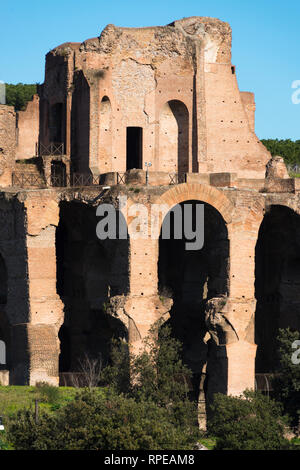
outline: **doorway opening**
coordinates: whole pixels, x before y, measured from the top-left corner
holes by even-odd
[[[143,137],[143,129],[140,127],[127,127],[126,154],[126,170],[135,169],[142,169],[142,159]]]

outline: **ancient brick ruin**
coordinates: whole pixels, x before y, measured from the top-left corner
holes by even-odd
[[[99,37],[79,43],[65,43],[46,54],[45,81],[25,110],[16,114],[12,107],[0,105],[0,280],[0,340],[7,356],[0,366],[0,381],[12,384],[32,384],[42,380],[58,385],[60,373],[75,371],[84,352],[108,360],[111,337],[123,337],[136,352],[151,326],[160,317],[170,322],[177,336],[183,341],[185,358],[208,398],[216,391],[234,394],[255,386],[255,374],[272,372],[275,364],[275,339],[279,326],[300,329],[300,186],[298,180],[290,178],[281,157],[273,158],[255,135],[254,126],[255,103],[253,93],[239,91],[234,67],[231,62],[231,30],[228,24],[213,18],[191,17],[163,27],[123,28],[108,24]],[[170,209],[185,202],[205,204],[205,245],[200,251],[185,251],[184,240],[155,238],[137,239],[131,236],[130,208],[135,201],[150,208],[152,203],[167,204]],[[96,235],[96,207],[103,202],[113,204],[128,224],[128,239],[99,240]],[[128,197],[126,208],[118,207],[120,194]],[[145,163],[151,163],[147,180]]]

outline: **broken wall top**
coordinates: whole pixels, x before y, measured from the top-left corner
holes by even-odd
[[[193,41],[203,44],[204,50],[205,62],[210,63],[218,62],[221,63],[230,63],[231,59],[231,28],[228,23],[219,20],[214,18],[202,17],[191,17],[179,20],[165,26],[161,26],[140,28],[132,28],[118,27],[112,24],[106,26],[99,37],[88,39],[82,43],[76,43],[68,42],[61,45],[50,51],[48,55],[60,56],[64,57],[69,55],[73,51],[90,52],[107,55],[123,55],[127,53],[132,57],[136,56],[139,61],[142,55],[146,60],[157,61],[159,57],[171,57],[184,56],[191,60],[193,55]]]

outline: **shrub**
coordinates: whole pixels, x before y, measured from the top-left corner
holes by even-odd
[[[38,425],[34,421],[33,412],[21,411],[10,420],[8,433],[9,438],[16,449],[55,449],[142,450],[193,449],[199,437],[196,403],[189,401],[189,388],[187,382],[191,373],[182,362],[180,356],[181,344],[173,338],[169,327],[162,328],[157,323],[145,343],[145,350],[140,356],[129,356],[127,345],[122,342],[114,342],[112,352],[112,364],[102,371],[102,381],[109,384],[105,393],[99,394],[95,388],[79,393],[73,401],[55,411],[54,415],[50,417],[41,410]]]
[[[290,446],[289,442],[284,438],[286,419],[282,417],[282,410],[280,405],[273,400],[265,396],[258,392],[249,391],[245,391],[243,395],[239,397],[228,396],[220,394],[215,395],[213,404],[211,405],[212,417],[209,422],[209,432],[217,438],[216,450],[277,450],[288,449]]]
[[[116,395],[111,393],[106,398],[92,390],[78,393],[74,401],[61,408],[53,415],[41,413],[38,424],[35,424],[33,413],[29,411],[19,411],[9,424],[8,437],[16,450],[63,450],[137,450],[192,449],[195,442],[195,436],[190,429],[176,426],[167,408],[162,408],[151,402],[136,402],[134,399]]]
[[[46,382],[37,382],[36,385],[39,397],[42,402],[46,402],[51,404],[55,404],[59,401],[60,395],[59,388],[50,384]]]

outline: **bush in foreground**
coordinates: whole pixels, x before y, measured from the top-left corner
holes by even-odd
[[[74,401],[61,408],[54,414],[43,413],[39,416],[39,424],[35,424],[34,415],[30,410],[21,411],[10,421],[7,438],[17,450],[140,450],[192,449],[195,443],[195,436],[188,427],[179,427],[173,414],[169,412],[167,408],[161,408],[151,401],[137,402],[131,398],[109,394],[105,398],[94,391],[86,391],[78,394]]]
[[[286,419],[282,417],[282,410],[280,405],[273,400],[257,392],[249,391],[245,391],[243,395],[239,397],[228,396],[220,394],[216,394],[212,406],[212,417],[209,424],[209,430],[217,439],[216,450],[282,450],[290,448],[289,442],[285,439],[284,435]]]
[[[162,328],[157,323],[146,342],[144,351],[140,356],[130,357],[126,348],[122,343],[113,352],[113,363],[103,371],[103,381],[109,385],[104,393],[99,393],[98,389],[92,389],[79,393],[73,401],[58,409],[52,414],[40,413],[39,422],[35,424],[34,413],[26,410],[20,411],[9,421],[8,438],[16,450],[38,449],[43,450],[63,449],[70,450],[184,450],[193,449],[199,437],[197,422],[196,404],[189,400],[187,380],[191,373],[181,361],[180,354],[181,344],[172,337],[170,329],[166,327]]]

